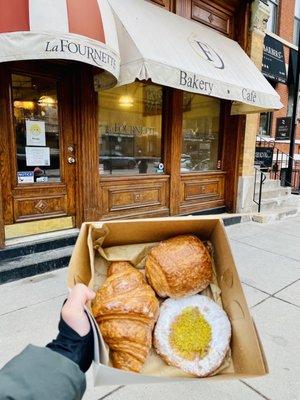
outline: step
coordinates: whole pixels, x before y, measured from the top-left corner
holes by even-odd
[[[298,196],[290,195],[289,195],[281,197],[273,198],[262,199],[261,204],[261,211],[274,210],[283,207],[289,207],[296,208],[300,207],[300,199]]]
[[[1,284],[16,280],[57,269],[65,267],[68,265],[74,246],[72,245],[54,249],[43,251],[36,253],[32,253],[5,260],[0,260],[0,284]]]
[[[280,180],[278,180],[266,179],[263,184],[262,186],[264,190],[273,189],[282,188]],[[259,180],[257,180],[256,182],[255,189],[256,187],[256,192],[258,192],[260,184]]]
[[[68,246],[74,245],[78,235],[78,229],[73,229],[71,230],[61,231],[49,234],[34,235],[16,240],[17,239],[11,239],[6,242],[6,247],[0,250],[0,262],[3,260],[7,260],[18,257],[49,251]]]
[[[268,223],[284,219],[290,217],[298,215],[300,213],[300,209],[298,208],[289,208],[281,207],[283,208],[279,208],[275,211],[264,212],[258,213],[252,215],[252,219],[254,222],[263,223]]]
[[[291,188],[289,187],[280,187],[275,189],[273,188],[270,189],[263,186],[262,191],[262,199],[276,198],[280,197],[281,198],[291,195]],[[259,194],[257,191],[256,193],[256,197],[257,199]]]

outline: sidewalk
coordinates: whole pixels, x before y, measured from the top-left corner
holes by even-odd
[[[106,399],[111,400],[169,400],[263,400],[300,400],[300,281],[300,216],[266,225],[252,223],[243,223],[227,227],[240,276],[252,315],[257,325],[265,350],[271,373],[267,377],[242,381],[230,381],[222,383],[206,383],[199,381],[188,385],[185,383],[105,387],[93,389],[91,382],[91,370],[88,374],[88,388],[84,400]],[[64,269],[0,286],[0,367],[21,350],[29,342],[39,345],[44,345],[56,336],[59,313],[62,302],[67,292],[65,284],[66,270]]]

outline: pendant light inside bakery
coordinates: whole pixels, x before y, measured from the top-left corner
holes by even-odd
[[[22,109],[33,110],[34,108],[34,103],[35,102],[31,101],[15,100],[14,103],[14,107],[18,109]]]
[[[57,104],[57,100],[52,97],[47,95],[44,95],[40,97],[38,101],[38,105],[42,107],[53,107]]]
[[[123,108],[129,108],[133,107],[133,100],[132,96],[128,95],[127,90],[127,84],[125,87],[125,94],[120,96],[119,99],[119,106]]]

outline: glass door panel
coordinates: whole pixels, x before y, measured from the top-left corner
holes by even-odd
[[[19,185],[26,184],[57,182],[61,182],[60,163],[60,128],[58,112],[57,89],[57,82],[55,79],[40,77],[29,76],[18,74],[12,74],[12,91],[13,101],[14,123],[16,139],[17,181]]]

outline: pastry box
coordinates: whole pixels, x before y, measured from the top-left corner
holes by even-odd
[[[145,258],[150,249],[160,241],[179,235],[193,234],[203,241],[210,249],[213,262],[214,274],[214,282],[210,285],[209,296],[223,308],[230,320],[232,334],[229,351],[222,364],[212,376],[198,378],[187,374],[177,368],[166,365],[152,349],[141,372],[137,373],[124,371],[111,366],[108,349],[102,338],[95,319],[90,315],[95,338],[94,355],[94,386],[107,385],[116,385],[173,381],[207,380],[212,381],[218,380],[247,378],[262,376],[268,373],[267,363],[259,336],[247,305],[222,219],[212,216],[198,216],[196,217],[178,217],[92,222],[84,223],[81,228],[70,262],[68,270],[68,287],[72,287],[77,283],[83,283],[96,290],[101,286],[106,278],[106,270],[111,261],[118,261],[129,260],[137,269],[143,269]]]

